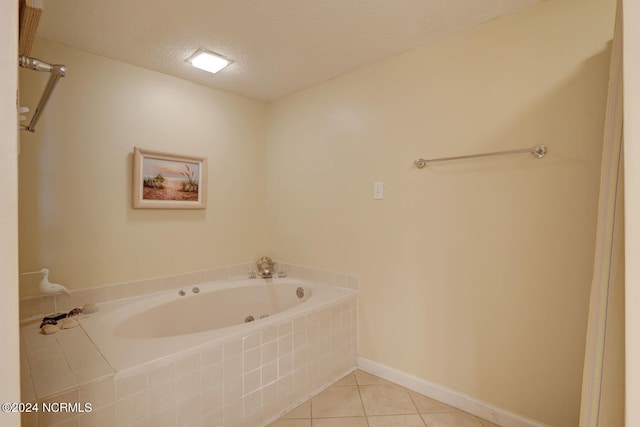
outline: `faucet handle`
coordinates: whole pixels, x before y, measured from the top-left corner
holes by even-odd
[[[257,278],[257,274],[256,271],[253,270],[249,270],[248,275],[249,275],[249,279],[253,279]]]

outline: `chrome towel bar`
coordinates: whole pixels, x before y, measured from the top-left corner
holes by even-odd
[[[428,163],[435,162],[466,159],[471,158],[510,154],[531,153],[536,158],[541,158],[545,157],[547,150],[544,145],[538,145],[533,147],[529,148],[496,152],[477,154],[432,159],[422,159],[415,160],[414,164],[420,169],[424,168]]]
[[[24,68],[42,72],[47,72],[51,73],[49,79],[34,113],[29,124],[27,126],[23,125],[19,126],[21,130],[26,130],[31,132],[35,132],[35,127],[52,93],[60,78],[65,76],[67,70],[65,66],[57,64],[52,65],[38,59],[21,55],[19,58],[19,65]]]

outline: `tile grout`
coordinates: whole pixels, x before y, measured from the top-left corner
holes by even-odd
[[[358,391],[359,398],[362,406],[362,410],[365,417],[365,421],[368,427],[370,426],[368,417],[364,403],[360,389],[360,385],[357,380],[357,376],[353,373],[356,383],[356,387]]]
[[[329,387],[341,388],[354,387],[357,391],[363,415],[326,416],[318,417],[313,416],[313,397],[308,400],[309,404],[309,417],[289,418],[287,419],[304,421],[308,420],[311,426],[315,425],[314,420],[347,419],[357,419],[364,418],[366,425],[370,427],[370,417],[418,416],[422,425],[426,427],[427,423],[422,415],[437,414],[462,414],[470,416],[482,426],[485,426],[484,420],[476,416],[452,407],[453,411],[438,410],[429,412],[421,412],[411,391],[405,387],[383,380],[382,382],[367,384],[361,384],[361,381],[368,381],[362,379],[358,380],[356,373],[360,370],[355,370],[337,382],[339,382],[345,379],[349,376],[353,376],[353,380],[354,384],[335,384]],[[410,413],[374,414],[368,414],[364,403],[364,399],[361,391],[361,387],[371,387],[384,386],[389,385],[399,387],[409,399],[415,412]],[[368,375],[376,376],[365,371],[361,371]]]
[[[419,409],[408,391],[405,387],[400,386],[396,384],[390,383],[401,388],[410,400],[414,408],[415,412],[411,414],[385,414],[371,415],[367,414],[366,410],[362,396],[361,390],[361,386],[381,386],[386,385],[385,383],[373,384],[359,384],[357,377],[354,370],[353,376],[354,375],[360,399],[363,407],[363,411],[365,415],[367,426],[369,426],[369,416],[387,416],[410,415],[418,415],[422,424],[426,427],[426,424],[420,413]]]

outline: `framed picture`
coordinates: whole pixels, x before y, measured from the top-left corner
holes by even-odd
[[[145,150],[135,147],[133,161],[133,208],[179,209],[204,209],[206,205],[206,180],[207,162],[206,158],[164,153]]]

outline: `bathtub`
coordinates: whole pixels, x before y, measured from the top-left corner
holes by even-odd
[[[92,403],[94,411],[73,417],[76,423],[120,427],[135,425],[192,426],[265,426],[326,388],[356,368],[357,350],[357,291],[316,282],[289,278],[259,279],[209,282],[131,298],[98,303],[99,310],[80,319],[80,327],[48,335],[39,334],[39,322],[26,324],[21,329],[23,363],[32,395],[23,401],[42,400],[60,402]],[[334,283],[348,283],[347,276],[324,274],[325,279]]]
[[[100,310],[82,320],[81,325],[88,336],[114,370],[116,379],[128,376],[144,367],[197,353],[203,349],[239,340],[287,323],[323,311],[330,312],[342,304],[350,302],[351,311],[349,325],[355,322],[355,300],[358,292],[349,289],[296,279],[284,278],[264,279],[259,278],[233,281],[206,283],[163,292],[158,294],[98,304]]]

